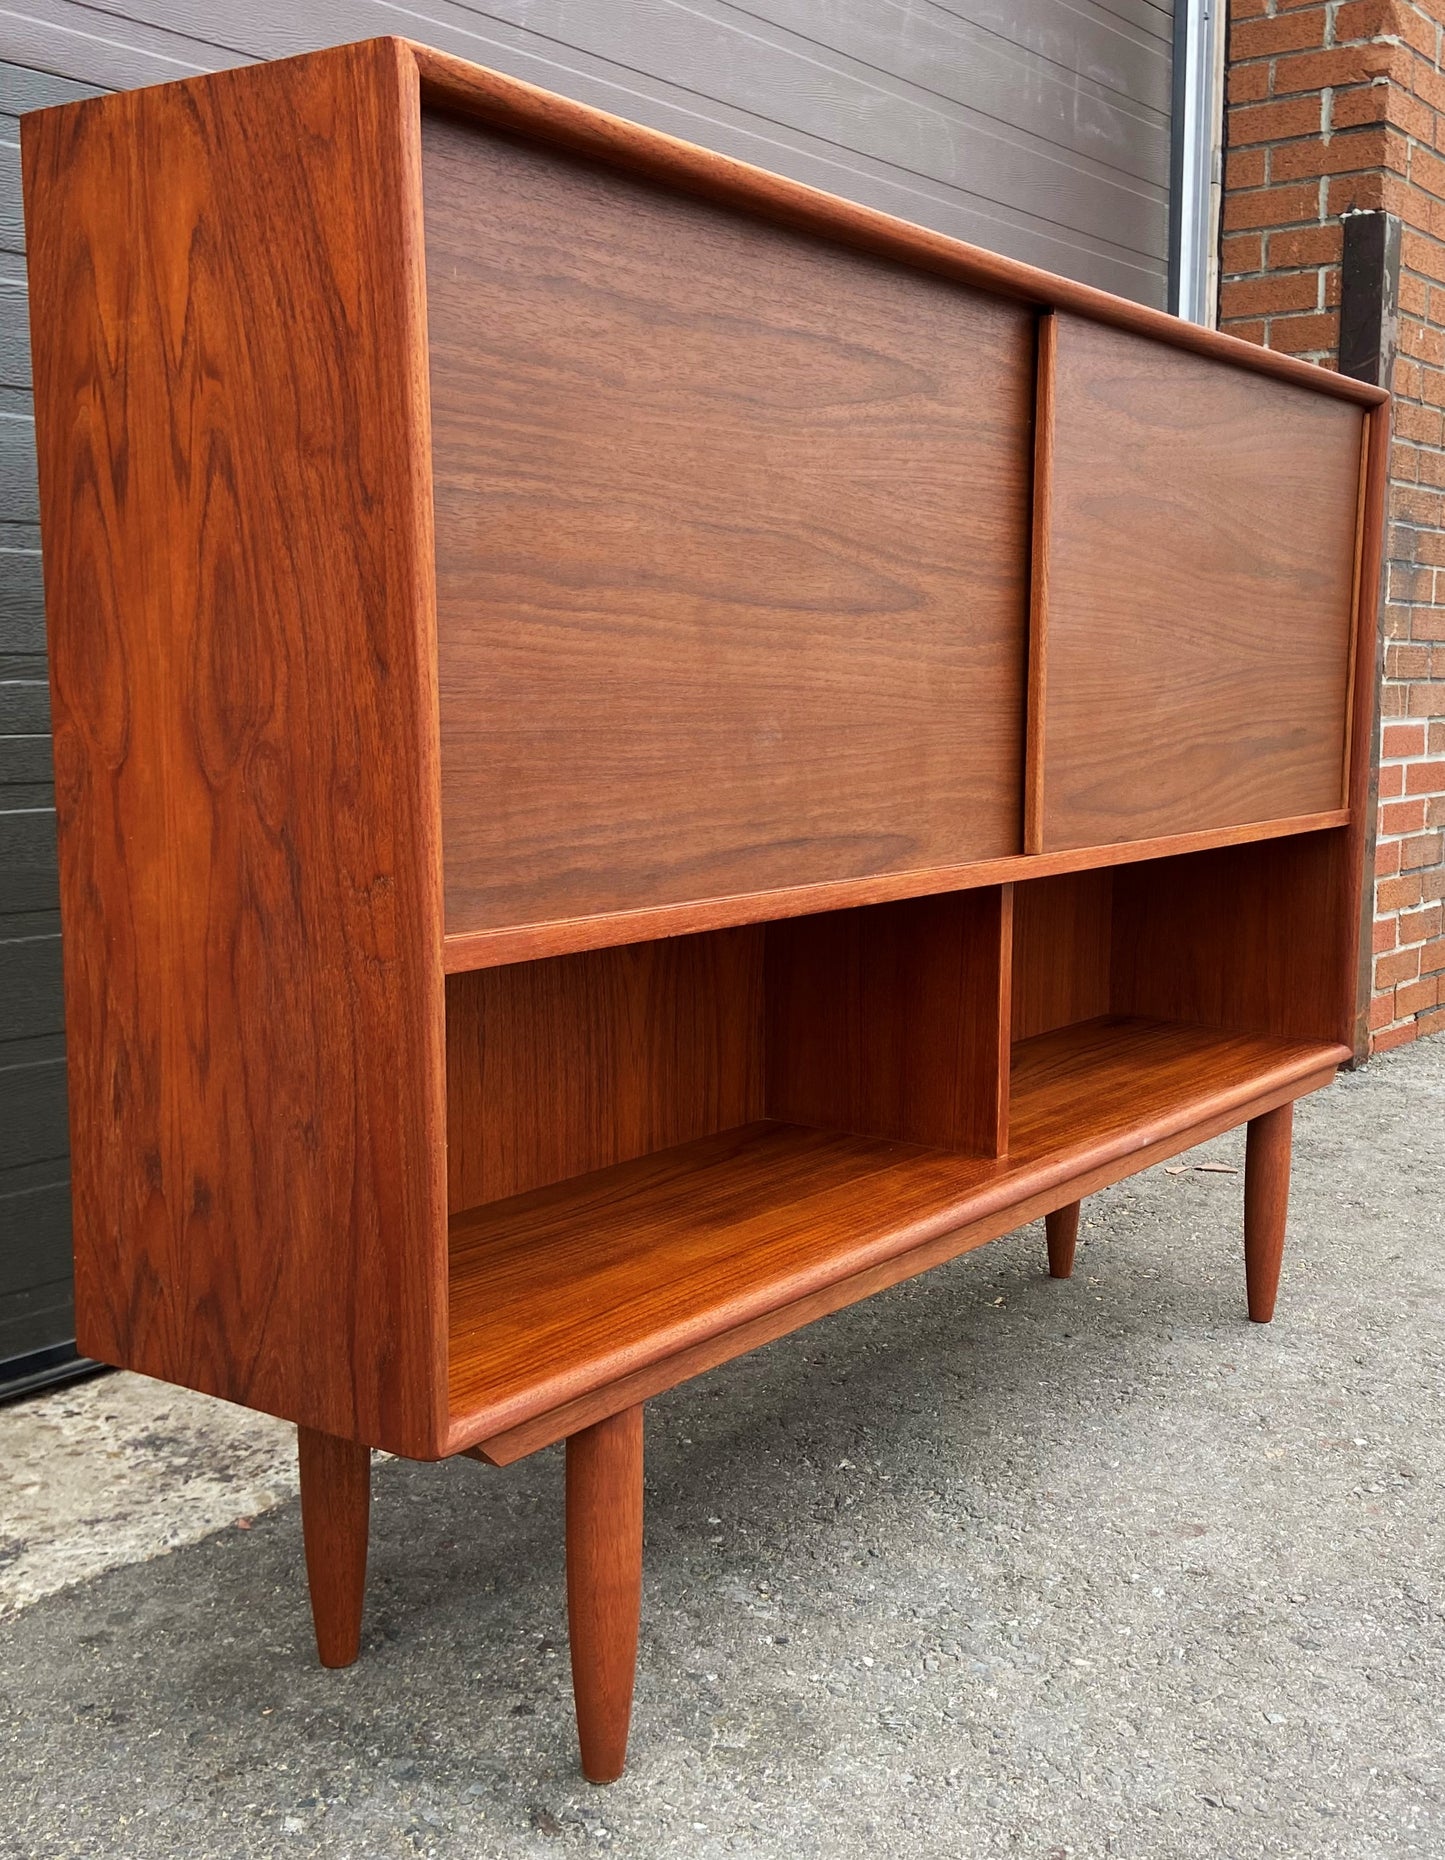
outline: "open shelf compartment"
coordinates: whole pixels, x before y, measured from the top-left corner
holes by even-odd
[[[1140,1156],[1164,1145],[1164,1155],[1326,1080],[1348,1051],[1331,1043],[1291,1041],[1136,1018],[1103,1017],[1036,1036],[1014,1050],[1009,1154],[990,1159],[762,1120],[454,1216],[451,1225],[451,1404],[459,1446],[498,1435],[617,1379],[890,1261],[897,1279],[1140,1167]],[[943,1235],[951,1241],[941,1252],[926,1249]]]

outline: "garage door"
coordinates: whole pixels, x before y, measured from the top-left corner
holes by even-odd
[[[453,0],[326,0],[301,8],[291,0],[26,0],[24,7],[0,7],[0,1382],[53,1371],[71,1356],[64,1079],[56,894],[16,120],[28,108],[378,34],[399,33],[944,232],[1157,306],[1168,301],[1172,8],[1142,0],[774,0],[500,0],[490,7]]]

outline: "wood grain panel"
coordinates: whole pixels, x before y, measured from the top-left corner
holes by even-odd
[[[987,1159],[765,1121],[453,1218],[451,1295],[453,1450],[517,1426],[611,1383],[978,1222],[1002,1232],[1011,1208],[1030,1208],[1033,1196],[1075,1199],[1068,1185],[1129,1173],[1131,1158],[1218,1119],[1249,1115],[1273,1093],[1320,1084],[1348,1049],[1138,1020],[1105,1019],[1059,1030],[1016,1048],[1009,1158]],[[960,1231],[954,1252],[972,1242]]]
[[[1321,395],[1374,407],[1387,401],[1386,391],[1223,332],[1190,323],[1138,303],[999,255],[886,213],[822,191],[419,44],[407,42],[421,75],[424,103],[474,120],[540,139],[617,170],[662,181],[699,198],[740,204],[782,226],[827,238],[1030,304],[1067,310],[1113,328],[1134,331],[1176,349],[1214,359],[1252,374],[1299,383]]]
[[[1010,887],[995,888],[797,919],[770,926],[767,932],[767,1114],[782,1121],[990,1156],[1000,1153],[1007,1138],[1008,974],[1012,948]]]
[[[424,122],[424,147],[437,530],[443,835],[448,933],[562,920],[1003,855],[1018,851],[1033,319],[1023,309],[445,119]]]
[[[1359,410],[1282,383],[1261,381],[1153,343],[1061,315],[1057,320],[1043,795],[1043,850],[1107,843],[1318,812],[1339,806],[1343,783],[1354,559],[1363,423]]]
[[[454,976],[447,981],[448,1187],[453,1212],[516,1194],[750,1121],[763,1114],[763,934],[760,927],[658,941]]]
[[[77,105],[26,120],[24,158],[56,757],[73,1161],[79,1346],[84,1353],[402,1453],[435,1451],[444,1390],[443,980],[425,400],[416,82],[411,57],[388,41]]]
[[[1110,1011],[1110,979],[1112,871],[1105,869],[1036,879],[1014,886],[1011,1036],[1015,1042]]]
[[[1174,1018],[1288,1038],[1351,1041],[1353,1016],[1352,851],[1348,830],[1340,829],[1272,842],[1214,850],[1115,871],[1111,1001],[1117,1012]]]

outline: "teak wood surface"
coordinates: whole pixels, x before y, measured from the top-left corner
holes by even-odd
[[[1353,1040],[1388,403],[1382,392],[1020,266],[395,39],[39,112],[23,128],[56,748],[82,1348],[346,1438],[425,1458],[615,1399],[625,1378],[673,1370],[1010,1225],[1225,1118],[1260,1115],[1326,1077]],[[591,1222],[599,1169],[635,1186],[675,1169],[674,1241],[708,1246],[719,1195],[735,1203],[739,1306],[685,1276],[607,1336],[568,1331],[526,1390],[505,1380],[531,1318],[517,1263],[512,1345],[474,1327],[522,1197]],[[783,1178],[842,1222],[797,1225],[791,1265]],[[559,1238],[530,1253],[536,1296],[568,1253]],[[918,1155],[877,1180],[871,1157],[908,1139]],[[1036,1070],[1052,1040],[1074,1056],[1049,1088]],[[1083,1028],[1132,1025],[1121,1059]],[[813,1152],[840,1200],[808,1186]]]

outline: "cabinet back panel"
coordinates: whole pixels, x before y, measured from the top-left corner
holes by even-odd
[[[1269,381],[1139,337],[1063,316],[1058,319],[1048,589],[1042,850],[1053,851],[1312,814],[1343,805],[1345,730],[1363,421],[1359,408],[1285,383]]]
[[[443,843],[447,933],[543,922],[986,858],[1019,851],[1033,323],[1029,309],[450,119],[426,117],[423,142],[437,549]]]
[[[459,974],[447,980],[448,1186],[452,1213],[755,1120],[763,1115],[763,928],[749,927],[638,944]]]
[[[1116,869],[1111,1002],[1116,1013],[1180,1020],[1291,1039],[1351,1042],[1354,990],[1350,913],[1353,907],[1352,852],[1344,829],[1220,849]]]

